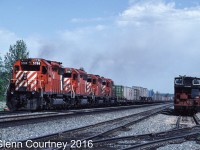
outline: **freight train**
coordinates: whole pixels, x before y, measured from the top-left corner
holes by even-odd
[[[89,74],[82,69],[68,68],[63,67],[61,62],[52,61],[43,59],[31,58],[18,60],[13,64],[12,78],[10,81],[9,87],[7,91],[7,105],[10,110],[19,110],[24,109],[29,110],[33,110],[50,109],[59,107],[66,108],[73,106],[81,106],[84,104],[88,104],[92,106],[101,104],[120,103],[129,102],[141,99],[145,97],[138,89],[133,87],[131,88],[123,86],[119,86],[115,85],[112,79],[101,77],[99,75]]]
[[[200,107],[200,78],[195,77],[183,76],[178,76],[180,77],[175,77],[174,82],[174,110],[179,113],[192,113],[198,111]]]

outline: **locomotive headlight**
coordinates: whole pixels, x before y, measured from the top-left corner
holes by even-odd
[[[35,93],[35,91],[32,91],[33,96]]]
[[[11,94],[14,94],[13,90],[12,92],[11,90]]]

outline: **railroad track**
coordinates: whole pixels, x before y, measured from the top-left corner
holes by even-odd
[[[188,128],[176,129],[168,131],[163,132],[146,134],[140,135],[128,136],[115,138],[111,138],[102,140],[99,140],[93,141],[94,148],[97,149],[107,149],[111,148],[116,149],[121,149],[125,150],[134,149],[155,149],[161,146],[163,146],[169,144],[169,142],[176,143],[178,140],[178,143],[185,141],[185,138],[192,136],[199,135],[200,130],[200,126],[194,126],[196,127]]]
[[[129,136],[119,137],[115,138],[111,138],[100,140],[94,140],[93,143],[93,148],[98,149],[107,149],[111,148],[116,149],[121,149],[125,150],[134,149],[155,149],[161,146],[168,145],[166,144],[173,143],[180,143],[186,141],[187,138],[191,138],[191,137],[195,138],[195,137],[200,135],[200,127],[199,122],[200,124],[200,120],[195,114],[193,117],[197,125],[192,127],[182,128],[180,128],[180,121],[182,116],[180,116],[177,118],[176,127],[171,130],[166,131],[162,132],[146,134]]]
[[[14,113],[10,113],[6,112],[5,114],[3,113],[2,113],[3,115],[0,114],[0,127],[16,126],[17,125],[26,124],[36,122],[44,121],[44,119],[48,119],[65,117],[73,115],[79,115],[95,113],[111,111],[123,110],[128,109],[140,108],[143,107],[154,106],[154,104],[147,104],[143,105],[136,105],[128,106],[110,107],[100,108],[86,109],[82,109],[72,110],[62,111],[48,112],[50,111],[44,112],[36,112],[32,113],[28,112],[29,113],[24,112]],[[155,104],[158,105],[160,104]]]
[[[63,141],[69,143],[68,146],[69,149],[72,145],[71,140],[87,141],[91,140],[104,139],[118,131],[123,130],[134,124],[139,122],[150,117],[159,113],[168,107],[172,106],[171,105],[170,103],[170,105],[166,105],[161,107],[146,111],[140,113],[134,114],[119,118],[107,121],[102,122],[95,124],[83,127],[65,131],[61,133],[52,134],[34,138],[29,140],[36,141],[59,141],[59,142]],[[25,142],[27,141],[22,141]]]

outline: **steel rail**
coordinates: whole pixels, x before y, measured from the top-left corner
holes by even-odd
[[[110,107],[102,108],[85,109],[75,110],[69,110],[61,112],[43,112],[45,113],[40,112],[40,114],[36,114],[32,113],[28,114],[23,114],[17,115],[17,114],[5,116],[0,116],[0,126],[7,126],[11,125],[12,126],[16,124],[16,123],[20,123],[23,124],[23,122],[27,124],[28,123],[32,121],[35,121],[39,119],[49,119],[54,117],[55,118],[61,117],[65,117],[73,115],[81,115],[85,114],[85,115],[93,113],[99,113],[103,112],[124,110],[128,109],[141,108],[145,107],[152,106],[152,104],[148,105],[138,105],[140,106],[135,105],[129,106],[113,107],[109,108]],[[163,105],[165,104],[160,104]],[[15,124],[12,123],[14,122]]]
[[[35,141],[47,141],[51,140],[55,141],[66,141],[73,138],[79,138],[79,140],[83,140],[88,139],[86,140],[92,139],[106,135],[118,130],[124,127],[129,126],[133,124],[143,120],[153,115],[153,114],[167,108],[167,107],[171,107],[171,104],[167,105],[160,107],[160,110],[158,108],[154,108],[154,109],[142,112],[135,114],[130,115],[114,119],[87,126],[61,132],[53,134],[51,134],[43,136],[30,139],[30,140]],[[111,129],[105,129],[107,127],[112,127],[112,125],[116,125],[115,124],[119,125],[116,127]],[[94,131],[94,129],[98,132],[93,135],[91,137],[91,133],[94,134],[90,131]],[[134,119],[136,116],[140,117],[140,118],[133,121],[130,119]],[[82,137],[84,134],[84,138],[80,139],[81,135]],[[99,126],[100,128],[100,130],[98,131],[97,130]],[[87,133],[90,133],[90,135],[87,135]],[[149,113],[153,111],[155,112],[151,113]],[[117,124],[121,123],[121,125],[120,125]],[[102,129],[103,129],[105,130],[103,132]],[[71,144],[67,145],[70,146],[70,145]],[[126,119],[126,123],[125,121]],[[103,128],[101,127],[103,126]],[[25,142],[24,140],[23,142]],[[141,117],[142,116],[144,117]]]

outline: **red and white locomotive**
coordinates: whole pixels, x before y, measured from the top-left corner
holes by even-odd
[[[174,110],[177,112],[186,113],[191,112],[195,112],[199,110],[200,110],[200,78],[185,76],[179,76],[174,79]]]
[[[46,109],[50,109],[58,106],[66,108],[73,105],[81,105],[81,100],[84,99],[86,100],[88,104],[98,104],[102,99],[104,104],[113,101],[112,91],[113,81],[110,79],[104,78],[97,75],[87,74],[84,70],[80,69],[70,68],[64,68],[61,64],[63,63],[42,59],[29,59],[24,59],[18,60],[14,63],[13,67],[12,78],[10,82],[9,90],[7,92],[7,105],[10,110],[15,110],[26,109],[31,110]]]

